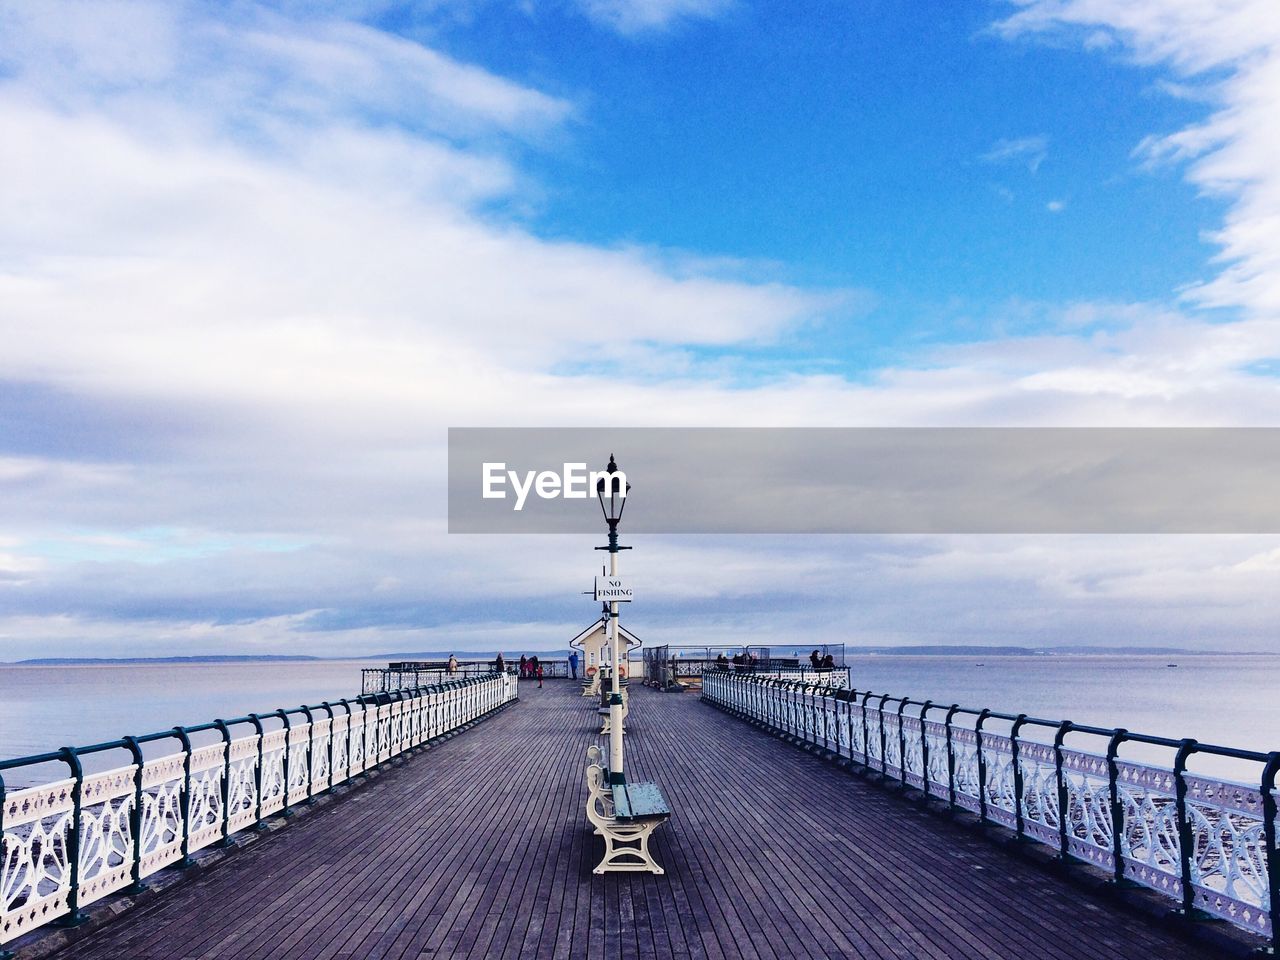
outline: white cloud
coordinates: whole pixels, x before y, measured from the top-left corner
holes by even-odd
[[[636,34],[664,29],[684,21],[715,18],[734,5],[735,0],[576,0],[577,4],[590,19],[623,34]]]
[[[1009,36],[1067,30],[1081,31],[1091,37],[1104,30],[1141,63],[1172,69],[1184,90],[1195,85],[1214,105],[1207,121],[1170,134],[1151,130],[1136,152],[1145,159],[1189,162],[1187,178],[1207,193],[1224,198],[1231,204],[1224,224],[1211,237],[1221,248],[1222,269],[1210,282],[1187,289],[1188,298],[1203,305],[1239,307],[1274,320],[1280,315],[1280,129],[1274,121],[1280,84],[1280,19],[1271,0],[1163,0],[1141,3],[1113,0],[1023,0],[1020,10],[999,26]]]
[[[14,71],[20,87],[67,110],[93,110],[156,134],[166,131],[166,120],[179,123],[178,136],[191,122],[245,135],[244,125],[269,138],[280,125],[330,124],[344,120],[395,122],[412,129],[466,136],[495,130],[537,136],[572,115],[571,103],[458,61],[425,46],[352,22],[311,16],[287,19],[255,4],[229,5],[221,10],[192,2],[165,3],[154,0],[96,0],[87,4],[58,0],[34,5],[6,0],[0,3],[0,62]]]
[[[1036,173],[1048,155],[1048,136],[1036,135],[1012,139],[1003,139],[996,141],[990,149],[980,157],[984,162],[996,164],[1013,163],[1023,165],[1032,173]]]
[[[1045,208],[1052,213],[1059,213],[1066,209],[1066,202],[1058,199],[1048,201]]]

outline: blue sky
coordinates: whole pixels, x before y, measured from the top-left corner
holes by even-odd
[[[858,4],[825,4],[803,18],[786,5],[739,6],[717,21],[682,25],[659,37],[612,36],[571,15],[531,17],[489,6],[464,28],[444,32],[445,43],[494,67],[506,58],[524,75],[548,79],[553,89],[586,95],[586,116],[569,130],[565,147],[534,158],[532,165],[548,196],[533,225],[538,232],[610,243],[650,244],[777,264],[783,275],[801,282],[871,288],[895,306],[904,300],[917,310],[959,299],[990,304],[1006,298],[1163,298],[1177,285],[1203,276],[1208,250],[1198,235],[1221,213],[1171,171],[1142,172],[1134,164],[1135,130],[1171,131],[1205,115],[1205,106],[1171,97],[1131,64],[1022,41],[1009,43],[990,32],[995,7],[984,4]],[[999,146],[1020,143],[1028,149],[998,160]]]
[[[1268,4],[1242,0],[790,5],[736,0],[343,0],[221,4],[127,0],[34,4],[0,0],[0,660],[47,653],[344,652],[562,644],[593,613],[576,596],[596,556],[576,540],[457,538],[444,534],[445,429],[481,425],[1276,425],[1280,418],[1280,139],[1273,120],[1280,83],[1280,26]],[[654,538],[633,556],[649,597],[636,631],[654,638],[815,635],[852,642],[1150,643],[1271,647],[1280,547],[1273,538],[934,538]]]

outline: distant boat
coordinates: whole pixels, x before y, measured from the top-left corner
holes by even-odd
[[[1165,665],[1170,668],[1174,668],[1178,667],[1178,663],[1169,663]]]

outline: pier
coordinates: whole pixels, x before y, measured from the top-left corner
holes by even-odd
[[[1071,880],[1051,865],[1020,855],[874,777],[857,776],[691,694],[664,694],[636,686],[628,730],[629,770],[661,781],[676,815],[654,838],[654,851],[666,874],[592,874],[602,846],[584,819],[586,750],[599,742],[595,705],[572,684],[521,685],[519,701],[450,739],[384,764],[379,776],[116,916],[105,902],[92,923],[13,945],[19,958],[310,960],[460,958],[932,958],[938,960],[1123,956],[1175,960],[1222,957],[1223,951],[1188,940],[1181,924],[1159,924]]]

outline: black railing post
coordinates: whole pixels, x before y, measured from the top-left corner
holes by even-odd
[[[1028,719],[1026,714],[1019,714],[1015,719],[1010,734],[1010,744],[1011,762],[1013,777],[1015,826],[1016,834],[1020,839],[1024,836],[1025,826],[1023,811],[1024,781],[1021,768],[1018,735],[1022,727]]]
[[[293,815],[290,809],[291,751],[291,724],[286,710],[281,708],[273,714],[282,720],[284,733],[283,786],[283,805],[280,816],[287,818]]]
[[[64,747],[59,751],[61,759],[69,766],[74,783],[72,789],[72,815],[64,841],[69,870],[69,913],[58,921],[61,926],[74,927],[84,922],[88,918],[80,909],[80,881],[82,833],[82,795],[84,778],[82,765],[75,747]]]
[[[334,767],[335,715],[331,703],[326,699],[322,704],[327,713],[329,721],[327,751],[327,779],[326,792],[330,792],[334,784]]]
[[[843,739],[847,757],[852,759],[852,700],[857,694],[850,688],[841,699],[836,701],[843,706],[838,707],[843,715],[842,720],[838,721],[838,729],[837,740]]]
[[[899,756],[900,782],[905,791],[908,784],[907,775],[906,744],[906,739],[904,721],[906,708],[910,702],[908,698],[902,698],[897,713],[899,748]]]
[[[956,767],[952,734],[952,725],[954,716],[960,709],[958,704],[952,704],[948,710],[945,719],[945,732],[947,756],[948,782],[948,801],[950,813],[954,814],[957,808],[956,797]]]
[[[862,707],[863,749],[864,756],[863,761],[863,770],[869,770],[871,766],[871,762],[868,713],[869,701],[872,693],[869,689],[864,695],[861,706]]]
[[[990,715],[989,708],[983,708],[976,719],[975,728],[975,748],[977,760],[978,784],[979,822],[983,823],[987,822],[988,803],[987,768],[983,743],[983,725]]]
[[[310,708],[304,704],[300,708],[307,720],[306,776],[307,780],[307,796],[304,804],[311,805],[314,801],[314,724],[314,717]]]
[[[352,751],[351,747],[352,725],[353,714],[348,698],[342,698],[339,702],[344,708],[346,712],[346,723],[344,732],[346,743],[344,754],[345,759],[343,777],[344,782],[351,778]]]
[[[265,761],[265,731],[259,714],[250,712],[249,717],[255,728],[258,739],[258,756],[255,773],[255,829],[260,830],[267,829],[262,819],[263,793],[263,777]]]
[[[1264,838],[1269,897],[1268,911],[1271,925],[1271,948],[1273,955],[1280,955],[1280,848],[1277,836],[1277,801],[1275,795],[1277,776],[1280,772],[1280,752],[1271,752],[1260,780],[1264,826]]]
[[[0,771],[0,865],[5,864],[7,855],[6,844],[4,838],[4,816],[6,796],[6,786],[2,771]],[[0,960],[14,960],[15,955],[0,944]]]
[[[829,750],[832,739],[831,734],[831,718],[836,702],[832,697],[832,688],[825,688],[822,695],[822,708],[824,749]],[[838,754],[839,745],[837,740],[836,753]]]
[[[1125,882],[1124,873],[1123,840],[1126,828],[1125,811],[1119,796],[1118,750],[1126,738],[1127,730],[1120,728],[1114,731],[1108,743],[1106,758],[1107,762],[1109,799],[1112,827],[1113,878],[1116,884],[1122,886]]]
[[[133,845],[131,875],[132,883],[124,892],[132,895],[147,889],[141,878],[142,837],[144,818],[143,774],[144,758],[138,739],[133,736],[127,736],[122,739],[130,753],[136,768],[134,774],[134,801],[130,816],[130,824],[133,840]]]
[[[926,802],[929,796],[929,748],[926,729],[927,713],[933,705],[931,700],[927,699],[921,706],[920,716],[921,762],[922,766],[921,773],[923,794]]]
[[[885,729],[884,708],[889,698],[889,694],[883,694],[878,707],[878,719],[879,735],[881,751],[880,757],[881,775],[882,780],[887,777],[887,737]]]
[[[1066,784],[1063,753],[1065,736],[1073,727],[1072,721],[1063,721],[1056,732],[1054,745],[1056,783],[1058,802],[1059,834],[1059,851],[1061,859],[1066,862],[1068,858],[1068,842],[1069,792]]]
[[[184,751],[183,766],[183,785],[179,802],[182,831],[181,858],[176,865],[180,868],[187,868],[192,862],[189,850],[191,830],[190,818],[191,802],[191,782],[192,748],[190,738],[185,727],[178,726],[173,728],[173,733],[179,740]]]
[[[1192,881],[1192,859],[1194,855],[1194,835],[1187,810],[1187,788],[1185,780],[1187,761],[1199,744],[1195,739],[1183,739],[1176,754],[1173,771],[1175,779],[1175,803],[1179,840],[1180,866],[1180,877],[1182,889],[1181,906],[1184,916],[1191,918],[1194,912],[1194,887]]]
[[[222,833],[218,846],[223,848],[230,847],[233,843],[230,838],[230,820],[231,812],[230,808],[231,794],[231,744],[232,740],[228,724],[222,718],[214,721],[215,727],[222,733],[224,744],[224,770],[222,782],[222,810],[223,814]]]

